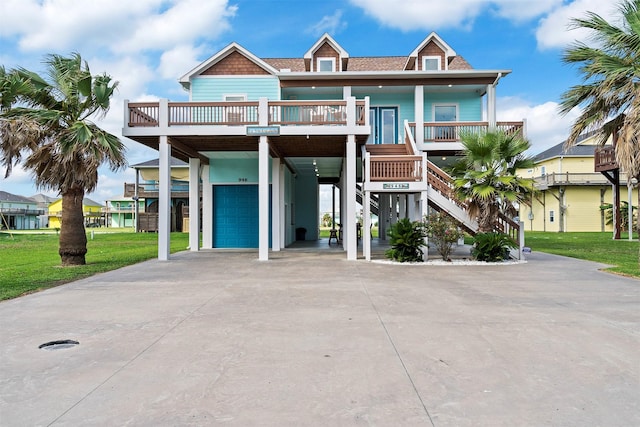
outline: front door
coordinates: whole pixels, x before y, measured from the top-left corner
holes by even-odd
[[[398,107],[370,107],[370,116],[371,134],[367,142],[370,144],[393,144],[397,143],[397,117]]]

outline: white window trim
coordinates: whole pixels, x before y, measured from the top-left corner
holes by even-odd
[[[323,61],[330,61],[332,65],[332,72],[336,72],[336,59],[333,57],[317,57],[316,60],[316,71],[320,71],[320,62]]]
[[[422,59],[422,71],[427,71],[426,66],[426,61],[429,59],[436,59],[438,64],[438,66],[437,71],[442,70],[442,60],[441,56],[423,56]],[[430,70],[428,71],[432,71],[434,70]]]
[[[223,94],[223,101],[226,102],[246,102],[247,100],[247,94]],[[243,98],[241,99],[235,99],[230,101],[229,98]]]
[[[459,104],[457,103],[435,103],[433,104],[432,105],[432,122],[436,122],[435,117],[435,113],[436,107],[451,107],[451,106],[455,107],[456,111],[456,120],[452,122],[456,122],[460,121],[459,118]],[[445,123],[447,122],[442,122]]]

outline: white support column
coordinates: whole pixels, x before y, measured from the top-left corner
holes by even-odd
[[[259,182],[258,187],[259,209],[258,227],[259,233],[259,260],[264,261],[268,260],[269,246],[269,146],[267,136],[259,136],[259,161],[258,174]]]
[[[388,219],[388,193],[379,193],[378,196],[378,240],[386,240],[386,235]]]
[[[428,209],[428,192],[423,190],[420,194],[420,204],[421,212],[420,216],[421,218],[427,215]],[[423,260],[428,260],[428,246],[426,246],[424,250]],[[429,238],[425,237],[425,245],[428,245],[428,239]]]
[[[272,226],[272,244],[271,246],[273,251],[280,251],[281,247],[281,233],[280,229],[281,223],[280,219],[281,215],[280,208],[281,210],[281,205],[280,201],[282,197],[280,181],[281,175],[281,163],[280,158],[276,157],[272,159],[272,184],[271,205],[272,211],[271,215],[272,221],[271,228]]]
[[[168,142],[168,136],[160,136],[159,145],[159,180],[158,223],[158,260],[165,261],[169,259],[170,249],[170,230],[171,208],[171,195],[170,191],[171,181],[170,168],[171,148]]]
[[[363,244],[363,254],[366,260],[369,261],[371,260],[371,236],[370,232],[371,228],[371,214],[370,210],[371,198],[371,191],[364,191],[363,204],[363,226],[362,230]]]
[[[409,218],[408,210],[407,201],[407,195],[404,193],[400,193],[398,202],[399,206],[399,219]]]
[[[134,211],[134,225],[136,234],[139,230],[139,179],[140,171],[136,168],[135,170],[136,176],[135,180],[134,195],[133,199],[135,204]]]
[[[351,86],[344,86],[343,89],[343,99],[345,100],[351,97]]]
[[[415,131],[415,141],[418,149],[421,149],[424,142],[424,87],[421,85],[417,85],[414,90],[414,108],[415,112],[414,116],[414,120],[416,124]]]
[[[496,125],[496,88],[494,84],[488,84],[487,87],[487,118],[489,130],[495,129]]]
[[[284,249],[286,244],[286,220],[285,197],[285,166],[281,161],[279,169],[279,197],[280,215],[279,219],[280,227],[280,249]]]
[[[199,176],[200,162],[200,158],[190,158],[189,161],[189,245],[191,251],[198,251],[200,243],[199,235],[200,209],[199,210],[200,202],[200,181]]]
[[[348,135],[346,146],[346,180],[345,184],[346,202],[346,218],[342,221],[345,226],[347,249],[347,260],[357,260],[357,241],[356,214],[356,150],[355,135]],[[354,101],[354,98],[349,99]]]
[[[202,249],[213,249],[213,189],[210,179],[210,165],[204,165],[202,169],[202,236]]]

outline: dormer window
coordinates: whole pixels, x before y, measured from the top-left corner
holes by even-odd
[[[336,71],[335,62],[335,58],[324,57],[321,57],[317,58],[317,64],[316,71],[321,72],[334,72]]]
[[[424,71],[436,71],[441,70],[441,57],[437,56],[424,56],[423,59],[423,67],[422,67]]]

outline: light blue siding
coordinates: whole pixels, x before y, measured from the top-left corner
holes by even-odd
[[[434,116],[434,104],[458,104],[458,117],[457,121],[482,121],[482,97],[475,93],[454,93],[450,94],[442,93],[425,93],[424,97],[425,105],[424,109],[425,121],[432,121]]]
[[[279,81],[276,77],[236,77],[232,78],[226,77],[211,77],[207,76],[193,79],[191,85],[191,100],[195,102],[202,101],[224,101],[224,95],[246,95],[248,101],[257,101],[259,98],[264,97],[274,100],[280,100]]]

